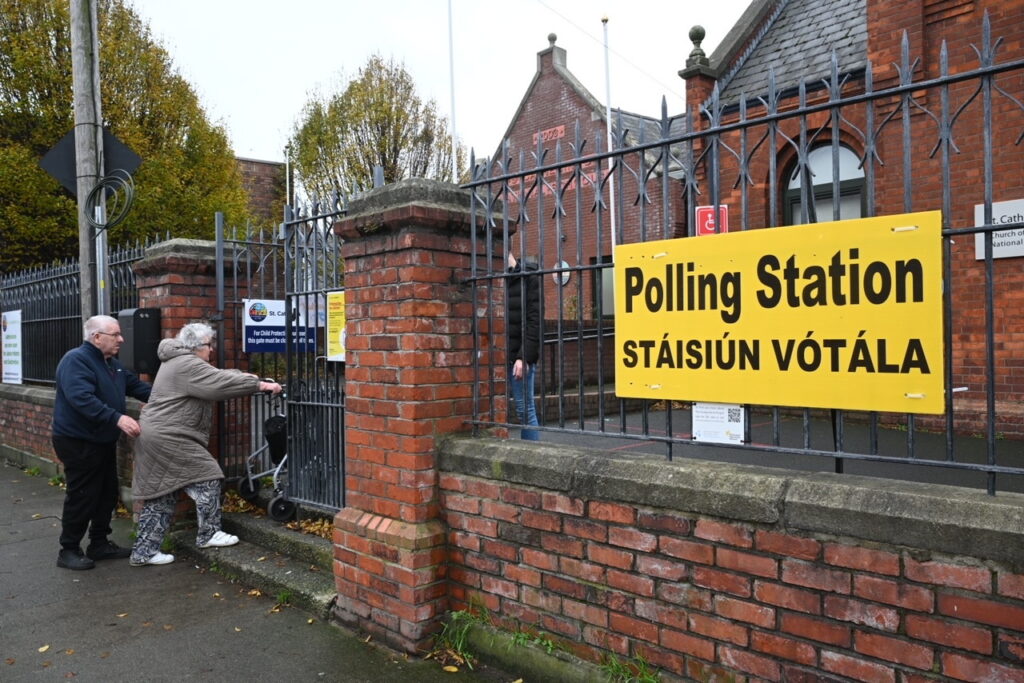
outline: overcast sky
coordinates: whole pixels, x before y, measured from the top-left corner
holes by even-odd
[[[448,0],[148,0],[127,0],[170,54],[177,69],[192,84],[211,119],[225,125],[237,156],[274,161],[284,160],[284,146],[309,94],[341,90],[373,53],[404,63],[423,99],[435,99],[442,114],[451,117]],[[567,67],[602,104],[606,99],[602,16],[608,15],[609,68],[612,107],[657,117],[662,96],[666,96],[670,115],[683,112],[683,82],[677,75],[692,47],[687,33],[694,24],[704,25],[708,34],[702,46],[709,56],[750,2],[745,0],[451,0],[454,56],[455,121],[457,137],[483,157],[495,151],[536,70],[536,53],[548,47],[548,33],[557,33],[557,45],[567,51]]]

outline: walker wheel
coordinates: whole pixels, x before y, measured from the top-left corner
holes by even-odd
[[[284,496],[278,496],[271,500],[267,508],[268,514],[272,520],[279,522],[287,522],[294,518],[297,508],[295,503],[284,498]]]
[[[238,492],[241,498],[248,502],[252,502],[257,498],[260,487],[260,483],[258,479],[254,479],[244,476],[239,479],[237,487]]]

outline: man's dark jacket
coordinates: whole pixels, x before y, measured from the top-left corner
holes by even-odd
[[[529,261],[525,261],[508,271],[514,275],[507,279],[508,301],[507,327],[509,344],[509,365],[519,358],[531,365],[537,363],[540,354],[541,318],[540,276],[534,272],[538,270],[537,264]]]
[[[98,443],[110,443],[117,440],[121,432],[117,425],[118,420],[126,411],[126,394],[146,403],[149,399],[151,386],[123,367],[116,358],[105,360],[101,351],[87,340],[81,346],[66,353],[59,364],[56,373],[56,395],[53,418],[53,434]]]

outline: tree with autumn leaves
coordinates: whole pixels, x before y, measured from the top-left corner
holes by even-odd
[[[417,94],[414,80],[401,63],[373,55],[341,92],[311,97],[300,114],[290,144],[298,182],[309,195],[325,197],[335,190],[350,194],[371,186],[375,166],[382,166],[385,184],[411,177],[428,178],[456,183],[452,170],[452,143],[446,118],[439,115],[434,100],[425,101]],[[458,169],[467,168],[465,147],[458,145]]]
[[[124,222],[113,228],[109,244],[123,244],[166,233],[174,237],[209,238],[213,235],[214,212],[224,211],[230,222],[244,222],[247,217],[246,197],[225,130],[209,121],[189,83],[176,71],[167,52],[155,42],[149,29],[122,0],[101,0],[98,7],[103,125],[144,160],[135,175],[135,202]],[[66,0],[16,0],[0,3],[0,244],[0,273],[78,256],[76,202],[39,165],[40,158],[73,128],[72,75],[69,6]]]

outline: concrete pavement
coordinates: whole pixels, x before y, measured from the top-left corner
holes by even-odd
[[[166,566],[134,568],[125,560],[107,560],[88,572],[56,568],[63,490],[49,485],[45,477],[30,475],[15,467],[0,464],[0,680],[10,683],[26,681],[337,681],[341,682],[418,681],[512,681],[515,677],[489,668],[447,674],[433,661],[412,660],[364,641],[295,607],[275,608],[275,596],[254,595],[216,573],[202,570],[183,556]],[[130,546],[131,522],[117,519],[112,537],[120,545]]]

